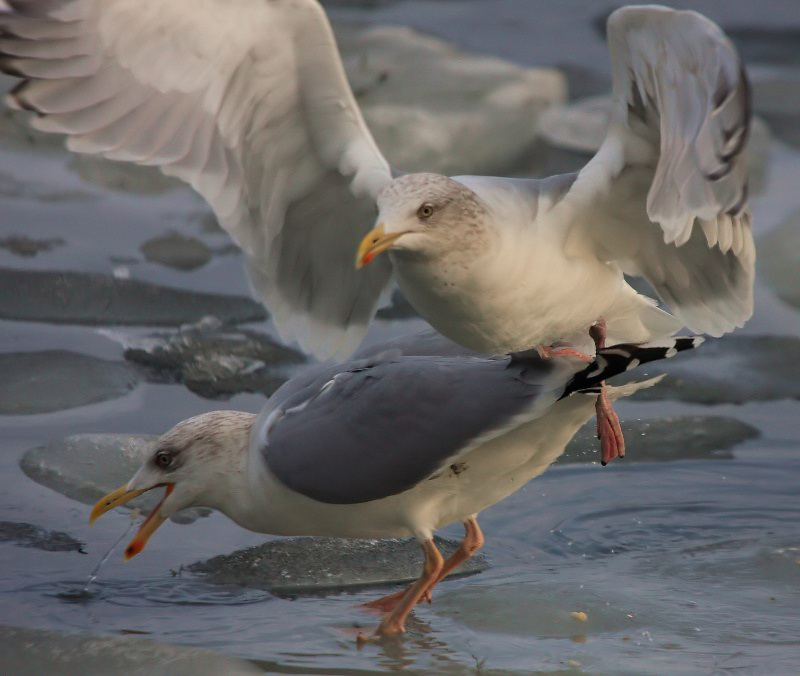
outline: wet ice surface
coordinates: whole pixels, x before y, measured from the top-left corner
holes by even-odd
[[[50,350],[38,352],[11,352],[0,355],[0,371],[3,375],[3,386],[0,390],[0,415],[28,415],[45,413],[83,406],[124,396],[137,386],[138,378],[133,368],[121,362],[113,362],[65,350]]]
[[[0,269],[0,318],[17,320],[99,325],[146,325],[173,326],[198,321],[209,314],[231,323],[239,323],[263,320],[266,316],[264,308],[247,297],[235,297],[219,294],[197,293],[169,288],[136,280],[69,272],[47,272]]]
[[[0,650],[4,655],[4,665],[13,673],[18,674],[79,672],[84,674],[119,673],[162,673],[167,665],[171,674],[190,676],[225,674],[254,674],[263,673],[262,669],[247,661],[230,658],[208,651],[167,645],[130,637],[101,637],[83,634],[18,628],[9,626],[0,626]]]
[[[398,586],[278,597],[260,589],[211,582],[185,570],[190,564],[280,540],[243,531],[218,513],[184,526],[166,523],[139,557],[125,565],[118,549],[85,594],[87,576],[129,525],[131,514],[119,509],[88,529],[89,504],[130,477],[142,455],[122,464],[106,462],[134,439],[160,434],[182,418],[221,407],[258,411],[264,396],[238,393],[244,378],[233,375],[229,402],[207,400],[166,376],[127,370],[123,346],[149,340],[155,329],[180,342],[179,326],[209,314],[239,322],[201,302],[198,314],[180,315],[191,295],[214,293],[245,299],[248,291],[239,258],[198,199],[155,172],[71,157],[54,137],[31,135],[16,116],[0,113],[0,269],[0,308],[14,308],[0,330],[0,437],[0,520],[9,539],[0,542],[0,595],[5,623],[23,628],[0,629],[0,664],[4,673],[133,673],[135,664],[156,674],[168,662],[171,673],[236,673],[236,669],[320,674],[398,671],[413,673],[626,673],[631,674],[794,673],[800,648],[800,546],[798,488],[800,429],[796,214],[800,211],[797,101],[797,10],[792,2],[730,3],[700,0],[691,4],[722,22],[754,65],[755,108],[771,128],[766,168],[753,203],[760,259],[756,317],[741,332],[671,361],[666,381],[619,406],[628,441],[628,457],[600,469],[590,425],[577,436],[560,465],[481,516],[491,567],[476,575],[445,582],[410,618],[406,638],[356,650],[354,633],[375,626],[378,617],[356,606]],[[575,94],[601,95],[608,80],[606,45],[598,37],[595,18],[611,7],[585,0],[531,6],[528,0],[503,0],[497,3],[397,2],[333,3],[340,17],[410,24],[471,50],[507,57],[524,66],[562,64]],[[535,144],[530,173],[579,167],[585,155]],[[372,330],[371,341],[421,327],[396,304]],[[50,282],[68,273],[77,302],[64,310]],[[26,540],[43,546],[83,542],[88,556],[19,545]],[[269,321],[224,331],[275,336]],[[144,283],[189,294],[148,293]],[[290,560],[300,570],[310,562],[300,553]],[[189,252],[173,247],[178,240],[195,242]],[[443,533],[451,541],[462,536],[456,525]],[[30,449],[47,449],[31,464]]]

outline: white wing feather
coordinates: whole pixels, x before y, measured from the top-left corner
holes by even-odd
[[[40,113],[33,123],[40,130],[67,134],[70,150],[154,166],[189,183],[209,202],[218,218],[244,252],[253,285],[272,312],[279,331],[321,356],[350,353],[366,330],[391,271],[387,260],[358,272],[353,267],[354,251],[373,220],[375,194],[392,179],[390,169],[371,137],[349,87],[328,21],[315,0],[9,0],[10,12],[0,13],[0,68],[25,79],[9,97],[10,105]]]
[[[619,262],[625,272],[644,276],[690,330],[719,335],[743,324],[752,314],[755,252],[747,207],[746,142],[750,119],[749,91],[741,63],[731,43],[714,23],[692,11],[676,11],[654,5],[619,9],[608,19],[608,36],[612,62],[614,107],[607,137],[596,155],[582,170],[560,208],[568,215],[570,252]]]

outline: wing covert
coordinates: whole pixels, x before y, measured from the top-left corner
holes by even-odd
[[[569,369],[546,361],[532,366],[509,366],[509,360],[429,357],[380,358],[376,361],[367,360],[299,392],[292,389],[289,397],[269,413],[258,443],[269,468],[284,485],[315,500],[335,504],[367,502],[403,492],[447,466],[479,441],[496,437],[521,415],[533,420],[557,400],[573,372]]]

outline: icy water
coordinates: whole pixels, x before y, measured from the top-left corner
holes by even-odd
[[[78,433],[160,434],[180,419],[219,407],[258,411],[263,393],[300,366],[290,353],[271,353],[279,364],[265,374],[244,365],[248,377],[216,393],[230,398],[209,399],[209,383],[187,369],[147,369],[123,359],[124,348],[156,332],[175,334],[167,319],[219,307],[218,299],[198,294],[248,295],[240,259],[197,196],[158,177],[76,159],[51,142],[28,136],[15,117],[0,117],[0,305],[5,318],[0,325],[0,623],[0,665],[4,673],[356,673],[613,673],[636,674],[797,673],[800,660],[800,322],[798,307],[800,280],[800,116],[795,112],[800,90],[800,25],[793,2],[689,3],[714,17],[732,32],[755,75],[756,105],[772,131],[752,201],[760,254],[756,316],[740,334],[673,366],[659,398],[639,398],[618,407],[627,422],[676,416],[683,425],[677,433],[641,423],[628,435],[629,458],[601,469],[590,441],[580,442],[564,462],[482,516],[489,569],[440,585],[433,603],[414,612],[405,637],[357,649],[354,634],[378,621],[357,605],[387,592],[386,586],[311,594],[273,594],[258,588],[213,583],[186,570],[189,565],[270,539],[244,531],[219,514],[162,528],[142,555],[125,565],[119,547],[87,589],[87,578],[131,522],[126,512],[110,513],[90,529],[80,486],[55,491],[31,480],[19,465],[27,451]],[[605,90],[608,58],[594,23],[607,3],[476,2],[412,2],[334,3],[335,18],[409,24],[467,48],[529,65],[565,65],[574,90],[588,94]],[[255,335],[275,335],[245,300],[221,303]],[[74,272],[75,308],[53,293],[53,271]],[[373,341],[420,326],[417,320],[382,320],[369,336]],[[188,294],[168,295],[132,283],[156,284]],[[289,574],[308,573],[300,556]],[[583,162],[553,153],[558,162]]]

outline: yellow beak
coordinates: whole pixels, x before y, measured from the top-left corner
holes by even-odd
[[[398,238],[402,236],[405,232],[392,233],[386,234],[384,225],[380,223],[363,238],[358,248],[355,265],[358,270],[371,262],[376,256],[389,249]]]
[[[140,527],[136,535],[124,552],[124,560],[129,560],[142,551],[153,533],[166,521],[166,517],[161,515],[160,508],[168,496],[172,493],[175,484],[170,483],[161,485],[166,485],[166,490],[162,498]],[[128,490],[126,484],[113,491],[99,500],[93,508],[88,522],[92,524],[103,514],[127,503],[150,489],[136,490]]]

